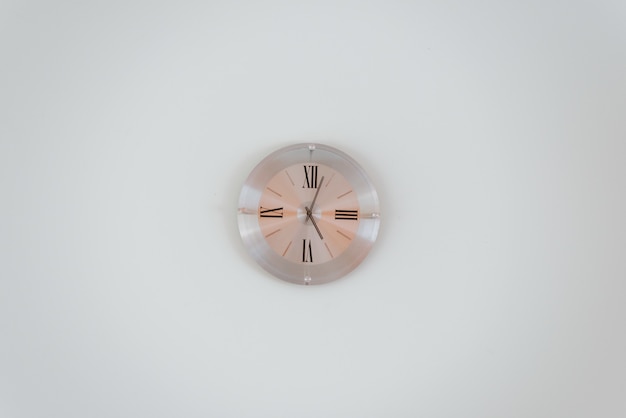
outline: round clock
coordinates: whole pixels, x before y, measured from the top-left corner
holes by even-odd
[[[245,182],[240,195],[238,211],[238,220],[241,237],[251,256],[267,271],[280,279],[297,284],[321,284],[340,278],[356,268],[368,253],[376,239],[379,227],[379,202],[375,188],[361,167],[348,155],[330,146],[306,143],[289,146],[275,151],[260,162],[253,170]]]

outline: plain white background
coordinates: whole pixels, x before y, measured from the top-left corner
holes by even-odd
[[[0,417],[44,417],[625,417],[626,411],[626,7],[624,1],[330,1],[326,2],[200,1],[4,1],[0,6]],[[382,220],[379,241],[363,264],[346,278],[318,287],[295,286],[270,277],[247,256],[237,231],[236,208],[240,187],[253,166],[270,151],[302,140],[327,143],[352,155],[369,172],[381,196]]]

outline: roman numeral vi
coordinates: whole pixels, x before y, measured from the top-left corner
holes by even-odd
[[[302,256],[302,262],[304,263],[309,262],[313,263],[312,250],[311,241],[306,239],[303,239]]]

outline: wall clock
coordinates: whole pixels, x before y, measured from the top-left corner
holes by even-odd
[[[280,279],[297,284],[321,284],[340,278],[355,269],[366,256],[376,239],[379,227],[379,202],[376,190],[364,171],[350,156],[332,147],[319,144],[307,143],[289,146],[275,151],[260,162],[251,172],[244,184],[239,198],[238,217],[239,230],[244,244],[252,257],[268,272]]]

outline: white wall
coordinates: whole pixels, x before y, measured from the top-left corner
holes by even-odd
[[[9,1],[0,6],[0,417],[40,417],[622,417],[626,415],[626,219],[626,8],[621,1],[443,2],[233,2],[65,1]],[[295,286],[270,277],[247,256],[237,231],[236,206],[241,184],[259,159],[283,145],[310,140],[336,146],[356,158],[371,175],[380,192],[382,211],[381,237],[365,262],[347,278],[319,287]]]

